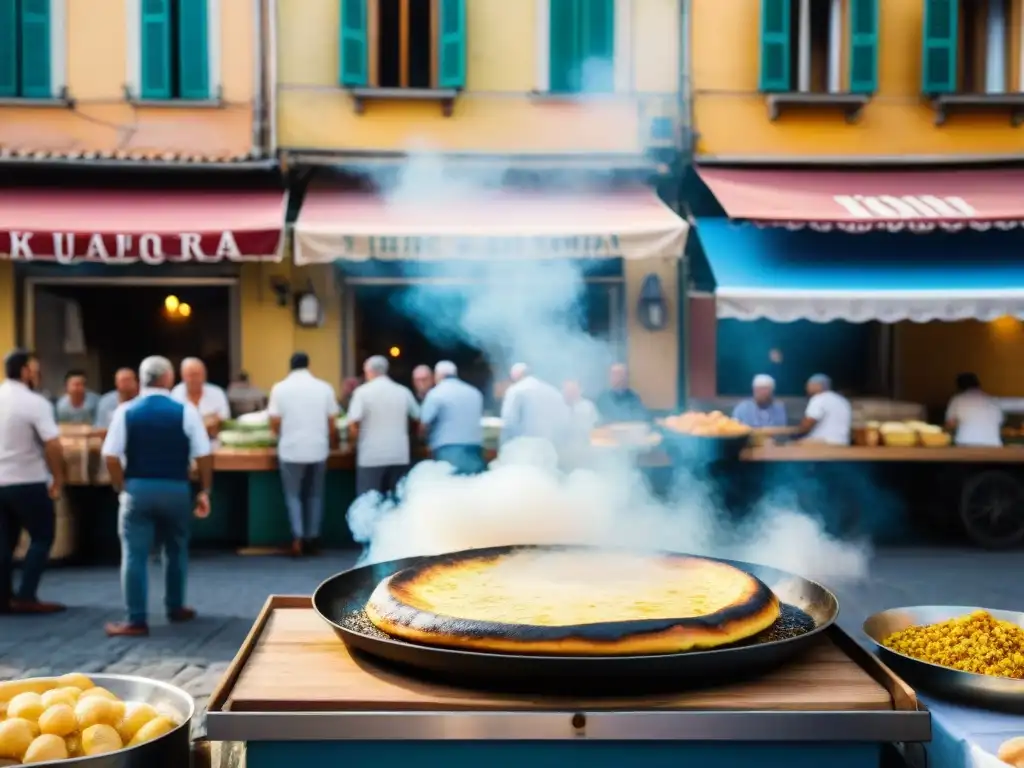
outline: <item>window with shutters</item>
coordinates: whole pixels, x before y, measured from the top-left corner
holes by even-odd
[[[580,94],[610,92],[614,90],[614,58],[615,0],[549,0],[550,9],[549,34],[550,38],[549,89],[551,93]]]
[[[208,28],[208,0],[139,0],[141,4],[140,59],[140,96],[142,100],[166,101],[171,100],[204,101],[212,98],[209,73],[210,58]]]
[[[49,99],[54,97],[51,75],[51,52],[50,48],[51,22],[50,0],[0,0],[0,98],[13,99]]]
[[[934,101],[938,123],[944,122],[950,108],[1007,109],[1015,126],[1024,122],[1024,27],[1010,22],[1015,17],[1019,19],[1024,7],[1023,0],[925,0],[923,30],[922,92]]]
[[[837,106],[845,111],[848,119],[856,119],[861,109],[877,89],[878,71],[878,12],[880,0],[761,0],[761,33],[760,90],[768,94],[772,119],[777,118],[783,106]]]
[[[341,0],[340,60],[340,83],[352,90],[357,99],[357,108],[362,109],[361,100],[368,97],[381,98],[436,98],[446,104],[446,111],[450,110],[453,94],[464,87],[466,74],[466,0]]]

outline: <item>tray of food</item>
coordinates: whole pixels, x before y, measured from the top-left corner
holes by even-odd
[[[595,428],[591,433],[591,445],[596,448],[618,448],[630,450],[647,450],[658,446],[662,441],[662,436],[647,422],[622,422],[608,424]]]
[[[739,459],[742,450],[749,445],[752,433],[751,428],[719,411],[706,412],[689,412],[664,418],[656,423],[663,433],[665,446],[680,458],[691,461],[708,462]]]
[[[868,617],[863,630],[876,645],[883,661],[915,688],[938,697],[994,709],[1024,713],[1024,613],[962,606],[916,606],[890,609]]]
[[[42,766],[74,766],[82,768],[178,768],[188,764],[190,749],[190,724],[195,712],[194,700],[187,693],[166,683],[132,676],[72,673],[58,677],[42,677],[0,682],[0,767],[27,764]]]

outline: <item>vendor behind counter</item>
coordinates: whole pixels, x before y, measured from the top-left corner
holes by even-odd
[[[614,364],[609,371],[609,388],[598,397],[595,404],[602,423],[649,421],[651,417],[650,413],[637,393],[629,387],[629,375],[628,368],[623,364]]]

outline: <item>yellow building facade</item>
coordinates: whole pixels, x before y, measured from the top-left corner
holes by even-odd
[[[276,98],[275,143],[288,168],[326,164],[377,163],[389,159],[399,167],[404,156],[431,153],[453,163],[486,161],[491,169],[651,170],[653,175],[666,170],[663,162],[651,160],[652,150],[675,152],[678,142],[681,17],[675,0],[312,0],[276,3],[274,92]],[[622,313],[634,384],[652,407],[675,407],[679,366],[676,298],[677,258],[646,265],[626,264],[622,277],[626,307],[634,307],[643,277],[654,271],[666,286],[670,329],[653,333],[640,327],[630,309]],[[359,373],[354,357],[342,365],[350,374]],[[574,37],[565,27],[574,23],[587,29]],[[334,316],[345,317],[352,308],[333,306]],[[344,290],[333,299],[344,305]]]

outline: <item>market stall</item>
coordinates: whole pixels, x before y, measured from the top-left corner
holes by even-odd
[[[727,216],[698,217],[694,245],[713,277],[716,313],[720,320],[857,324],[879,324],[878,359],[862,365],[880,367],[893,399],[913,399],[913,393],[929,393],[928,406],[943,412],[957,372],[984,368],[983,382],[1005,368],[1006,350],[991,340],[1007,320],[1015,329],[1024,315],[1024,270],[1016,256],[1024,242],[1024,211],[1014,190],[1022,177],[1018,169],[967,170],[950,173],[913,170],[878,172],[701,168],[698,173]],[[987,548],[1013,546],[1024,542],[1024,472],[1017,447],[978,449],[943,447],[940,425],[906,428],[901,435],[883,436],[876,446],[824,449],[768,449],[747,457],[759,461],[848,463],[869,474],[902,464],[931,474],[931,485],[942,487],[942,496],[955,501],[954,517],[962,535]],[[971,330],[942,342],[941,326],[952,326],[972,320]],[[929,327],[929,344],[914,343],[906,328]],[[1016,386],[1014,377],[1002,377],[1004,390]],[[813,358],[814,350],[801,349],[801,359]],[[786,357],[781,350],[772,350],[777,362]],[[926,359],[942,360],[942,365],[924,365]]]

